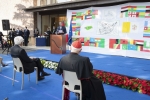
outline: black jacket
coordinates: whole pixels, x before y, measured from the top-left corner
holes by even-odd
[[[25,29],[24,32],[24,37],[29,37],[30,33],[31,32],[27,29]]]
[[[14,38],[16,34],[15,31],[10,31],[9,34],[8,34],[10,39],[13,39]]]
[[[18,30],[16,30],[16,36],[22,36],[23,38],[23,33],[20,29],[18,33]]]
[[[91,77],[92,75],[93,67],[91,63],[90,62],[89,58],[87,57],[83,57],[75,53],[72,53],[68,55],[63,57],[59,62],[58,67],[56,71],[57,74],[62,74],[64,69],[65,70],[76,72],[78,79],[86,79]]]
[[[49,36],[53,33],[51,31],[47,31],[48,36]]]
[[[2,32],[0,30],[0,42],[2,40],[2,36],[4,36]]]
[[[38,37],[39,35],[39,30],[37,28],[37,34],[34,28],[34,37]]]
[[[88,57],[84,57],[79,55],[75,53],[70,53],[69,55],[65,56],[59,61],[58,68],[56,69],[56,73],[61,75],[62,73],[63,75],[63,70],[72,71],[72,72],[76,72],[78,79],[82,80],[81,81],[82,87],[82,93],[84,94],[84,98],[87,98],[84,100],[106,100],[105,94],[102,83],[98,78],[94,76],[92,72],[93,70],[93,66]],[[75,89],[78,89],[78,87],[75,87]]]
[[[60,30],[64,31],[62,32],[66,34],[67,33],[66,28],[67,27],[62,26],[60,29],[60,25],[59,28],[58,26],[56,31],[58,34],[59,30]]]
[[[20,58],[21,61],[23,65],[25,75],[26,74],[28,74],[34,72],[34,68],[36,64],[35,63],[32,59],[30,59],[25,50],[20,47],[19,45],[16,45],[12,47],[10,52],[11,56],[15,58],[16,57]]]

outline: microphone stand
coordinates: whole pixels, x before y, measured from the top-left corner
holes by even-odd
[[[8,29],[7,31],[7,42],[6,40],[7,45],[6,43],[7,47],[3,50],[2,55],[7,49],[7,56],[10,48],[10,44],[11,45],[8,41]]]

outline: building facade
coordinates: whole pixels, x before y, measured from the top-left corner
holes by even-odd
[[[47,31],[47,28],[50,27],[51,31],[57,27],[59,22],[62,21],[63,21],[65,24],[66,20],[67,9],[81,9],[93,6],[110,6],[112,5],[126,3],[134,0],[33,0],[33,6],[29,8],[25,9],[23,9],[27,12],[33,12],[34,20],[34,27],[37,27],[39,30],[41,35],[42,34],[46,31]]]
[[[51,23],[54,23],[56,18],[57,19],[60,21],[61,21],[65,20],[66,16],[65,18],[66,13],[58,15],[56,14],[51,15],[51,13],[43,14],[45,15],[40,15],[39,12],[28,12],[24,11],[24,9],[29,8],[40,7],[44,6],[51,5],[59,3],[75,1],[79,1],[77,0],[5,0],[5,3],[4,0],[0,0],[3,3],[0,3],[0,20],[9,20],[10,24],[10,28],[17,28],[24,29],[26,25],[31,32],[31,36],[33,36],[33,31],[34,27],[38,27],[40,31],[40,33],[44,33],[42,32],[46,31],[46,28],[51,26]],[[2,23],[1,21],[0,27],[0,31],[2,31],[4,35],[7,35],[7,31],[3,31]]]
[[[52,30],[57,27],[59,22],[61,21],[65,22],[66,20],[66,11],[59,12],[59,10],[57,13],[57,10],[54,14],[54,12],[46,12],[46,10],[43,12],[38,12],[40,11],[34,12],[34,20],[35,18],[34,22],[34,26],[38,28],[41,34],[43,34],[46,30],[47,32],[47,28],[50,27],[51,31]],[[83,1],[81,0],[34,0],[33,3],[34,1],[33,5],[34,3],[33,7],[37,8],[49,5],[53,5],[57,4],[66,3],[77,1]]]
[[[59,3],[67,2],[76,1],[81,1],[79,0],[34,0],[34,7],[38,6],[42,6],[54,4]]]
[[[109,6],[117,4],[121,4],[134,1],[139,2],[141,1],[139,0],[5,0],[5,2],[1,0],[2,3],[0,3],[0,20],[7,19],[10,21],[10,27],[13,28],[17,28],[24,29],[24,28],[26,25],[31,32],[31,36],[33,36],[33,31],[36,26],[39,30],[41,35],[42,34],[48,29],[46,28],[50,27],[52,31],[56,26],[57,28],[59,21],[66,21],[66,17],[67,9],[81,9],[93,6],[98,6],[96,7],[105,6]],[[1,31],[6,35],[7,35],[7,31],[3,31],[2,24],[0,24],[0,31]]]
[[[5,19],[9,20],[10,24],[10,28],[17,28],[24,29],[25,25],[26,26],[31,30],[31,33],[34,33],[32,32],[34,24],[33,16],[33,12],[25,12],[23,9],[27,8],[32,7],[34,6],[33,1],[34,0],[0,0],[1,1],[0,6],[0,20],[1,20],[5,20]],[[7,31],[3,31],[2,22],[2,21],[1,22],[0,27],[0,31],[2,31],[4,35],[7,35]]]

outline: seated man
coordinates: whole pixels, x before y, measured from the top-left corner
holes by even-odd
[[[0,56],[0,63],[1,63],[3,67],[8,66],[8,64],[3,63],[2,59],[3,60]]]
[[[45,72],[44,72],[43,68],[44,68],[42,64],[41,63],[39,58],[29,58],[29,57],[24,49],[21,48],[22,43],[23,45],[24,39],[20,36],[18,36],[14,38],[14,40],[15,46],[12,47],[10,52],[11,56],[15,58],[16,57],[20,58],[21,61],[23,65],[25,75],[26,74],[28,74],[34,72],[34,67],[37,67],[38,69],[38,79],[39,81],[44,79],[44,76],[48,76],[51,74],[49,74]],[[41,72],[41,76],[40,74]]]
[[[80,56],[79,53],[81,52],[82,48],[81,42],[77,41],[76,41],[72,43],[71,48],[71,53],[65,56],[59,61],[58,68],[56,69],[56,73],[60,75],[63,74],[63,70],[71,71],[76,72],[77,76],[78,79],[81,80],[82,88],[83,97],[82,100],[106,100],[105,94],[102,83],[98,78],[96,78],[92,72],[93,71],[93,67],[91,63],[89,58],[87,57]],[[69,94],[68,90],[64,90],[66,91],[64,92],[68,94],[65,94],[65,96],[64,100],[69,100]],[[76,89],[80,88],[76,86],[75,89]],[[66,81],[65,84],[67,83]]]

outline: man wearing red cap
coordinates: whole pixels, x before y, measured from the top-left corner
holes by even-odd
[[[82,45],[80,41],[74,41],[71,46],[71,53],[61,58],[60,62],[59,60],[58,68],[56,69],[56,73],[60,75],[63,74],[63,70],[71,71],[76,72],[77,76],[78,79],[81,80],[82,86],[82,91],[83,95],[82,100],[106,100],[105,94],[102,83],[99,79],[94,76],[92,72],[93,71],[93,67],[92,63],[91,63],[89,58],[87,57],[80,56],[79,53],[80,53],[82,49]],[[65,90],[65,94],[66,92],[64,100],[69,100],[69,91]],[[78,89],[79,87],[77,86],[74,88]]]

